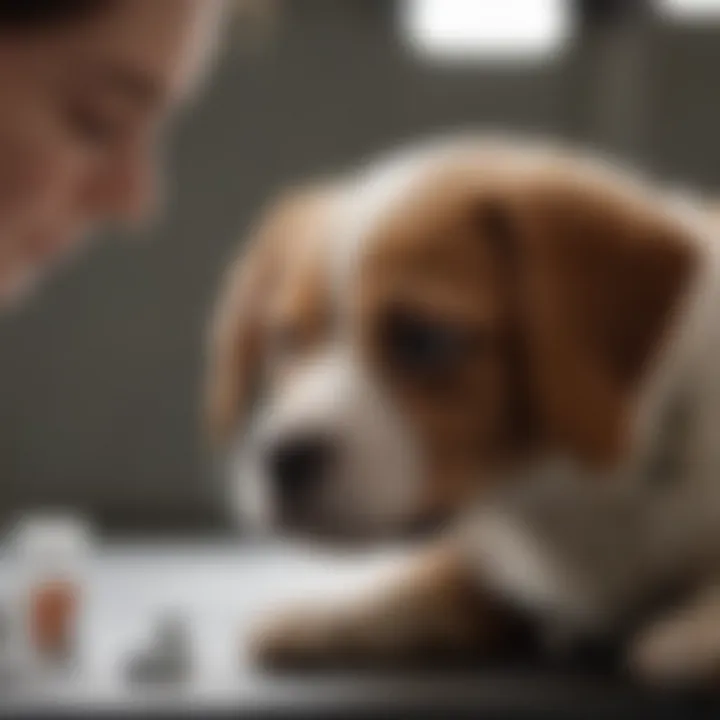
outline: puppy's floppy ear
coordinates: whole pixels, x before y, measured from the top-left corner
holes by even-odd
[[[598,468],[606,468],[621,460],[630,443],[633,417],[644,380],[673,325],[675,314],[700,260],[683,225],[666,215],[655,201],[578,177],[532,180],[529,187],[516,188],[504,209],[505,220],[497,207],[488,215],[502,261],[508,264],[517,317],[524,346],[532,412],[542,444],[572,453],[578,459]]]
[[[220,295],[210,329],[205,397],[205,416],[211,440],[218,444],[227,441],[233,432],[240,429],[252,397],[261,379],[264,350],[265,316],[268,299],[276,282],[283,260],[293,242],[302,242],[303,226],[308,212],[325,192],[324,188],[308,185],[289,190],[267,208],[237,256],[229,267],[222,284]]]

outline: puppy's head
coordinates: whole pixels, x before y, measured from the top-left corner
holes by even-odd
[[[470,499],[513,476],[515,470],[551,455],[563,455],[595,468],[611,468],[633,450],[636,408],[693,273],[696,250],[687,231],[644,189],[592,165],[556,154],[479,144],[458,150],[402,156],[381,163],[343,184],[300,191],[274,206],[229,276],[215,328],[209,390],[211,419],[217,436],[235,446],[237,495],[246,512],[257,519],[316,532],[366,535],[405,530],[422,521],[451,515]]]

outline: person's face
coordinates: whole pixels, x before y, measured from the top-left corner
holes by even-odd
[[[89,232],[108,223],[139,223],[153,210],[157,201],[156,150],[163,125],[196,85],[213,46],[222,0],[118,0],[86,19],[53,28],[0,35],[0,300],[12,298],[42,271],[76,247]]]

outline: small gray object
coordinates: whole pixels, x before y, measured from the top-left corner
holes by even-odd
[[[11,662],[8,657],[0,659],[0,690],[4,693],[18,688],[24,679],[18,666]]]
[[[187,679],[191,669],[189,640],[186,624],[181,618],[172,616],[165,618],[158,622],[148,647],[133,656],[128,664],[127,671],[128,680],[136,684],[155,684],[180,683]]]
[[[0,605],[0,653],[4,650],[9,647],[13,639],[14,634],[13,621],[10,610],[4,605]]]

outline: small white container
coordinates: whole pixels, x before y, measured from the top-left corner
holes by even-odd
[[[66,516],[33,516],[19,523],[11,537],[11,549],[15,566],[18,595],[21,601],[25,641],[29,659],[42,664],[64,664],[76,656],[78,627],[85,592],[87,565],[92,544],[92,535],[89,525],[80,519]]]

